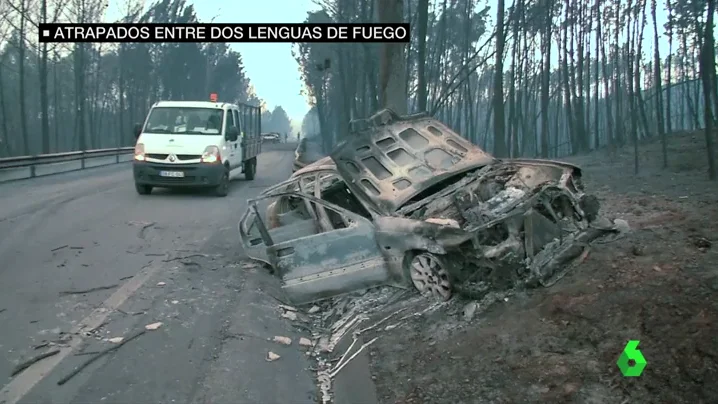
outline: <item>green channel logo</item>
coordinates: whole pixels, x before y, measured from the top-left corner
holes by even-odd
[[[647,364],[647,362],[641,351],[637,348],[640,342],[639,340],[629,340],[624,349],[621,355],[617,361],[617,365],[624,377],[637,377],[641,375]],[[633,363],[629,362],[633,360]]]

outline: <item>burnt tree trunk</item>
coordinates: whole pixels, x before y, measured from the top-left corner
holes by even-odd
[[[388,108],[400,115],[404,115],[407,113],[406,90],[406,80],[404,79],[406,58],[404,56],[404,45],[401,43],[383,43],[381,47],[379,79],[379,91],[380,103],[383,108]],[[398,23],[403,22],[403,0],[377,0],[377,21],[384,24],[391,23]]]
[[[503,57],[505,40],[504,35],[504,9],[505,7],[504,0],[498,0],[496,30],[496,52],[495,59],[493,91],[494,129],[494,154],[498,157],[506,157],[506,152],[507,146],[505,140],[505,121],[503,97]]]

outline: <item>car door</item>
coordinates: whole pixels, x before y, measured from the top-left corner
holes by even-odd
[[[238,149],[238,145],[239,139],[229,140],[225,137],[225,144],[227,149],[229,162],[231,169],[236,169],[241,158],[239,154],[240,150]],[[227,109],[225,115],[225,135],[229,133],[229,129],[237,126],[235,117],[236,116],[232,109]]]
[[[242,165],[246,157],[245,140],[244,123],[242,122],[241,115],[237,109],[233,109],[233,114],[236,126],[239,132],[239,136],[236,142],[235,147],[237,159],[237,163],[238,167]]]
[[[296,181],[288,181],[264,191],[259,197],[248,202],[249,206],[238,223],[238,228],[242,245],[246,254],[251,258],[272,265],[267,252],[267,245],[265,241],[267,236],[263,236],[263,232],[278,233],[272,227],[270,222],[272,218],[268,218],[267,211],[273,203],[279,203],[281,196],[275,195],[282,195],[287,191],[293,191],[297,190]],[[291,237],[291,234],[303,234],[302,231],[309,232],[314,230],[302,230],[307,228],[307,223],[286,225],[279,236],[272,237],[272,240],[287,237]],[[312,229],[315,224],[311,223]]]
[[[262,220],[255,200],[250,202],[254,215],[254,223],[266,249],[265,257],[278,273],[283,282],[282,287],[294,304],[303,304],[353,291],[387,283],[390,277],[385,261],[376,241],[374,227],[371,221],[363,217],[299,191],[273,195],[297,198],[298,206],[312,206],[315,210],[312,215],[297,218],[289,224],[269,230]],[[329,218],[331,226],[327,229],[320,218]],[[248,253],[258,254],[257,243]],[[248,244],[252,244],[251,237],[247,237]]]

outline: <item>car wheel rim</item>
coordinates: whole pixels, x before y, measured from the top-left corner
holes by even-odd
[[[448,300],[451,296],[451,288],[448,272],[437,258],[431,254],[427,253],[423,253],[414,257],[411,263],[410,270],[412,283],[421,294],[434,296],[443,300]]]

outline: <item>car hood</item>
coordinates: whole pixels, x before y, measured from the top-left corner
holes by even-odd
[[[150,154],[154,153],[165,154],[178,154],[201,155],[207,146],[220,144],[222,139],[221,135],[197,135],[167,134],[144,133],[138,138],[138,143],[144,144],[145,149],[145,153]]]
[[[495,158],[457,134],[440,122],[424,114],[401,117],[386,109],[365,120],[351,122],[352,132],[349,139],[338,145],[333,151],[330,156],[351,191],[360,195],[373,204],[377,211],[387,214],[391,214],[420,193],[437,184],[459,174],[495,162]]]

